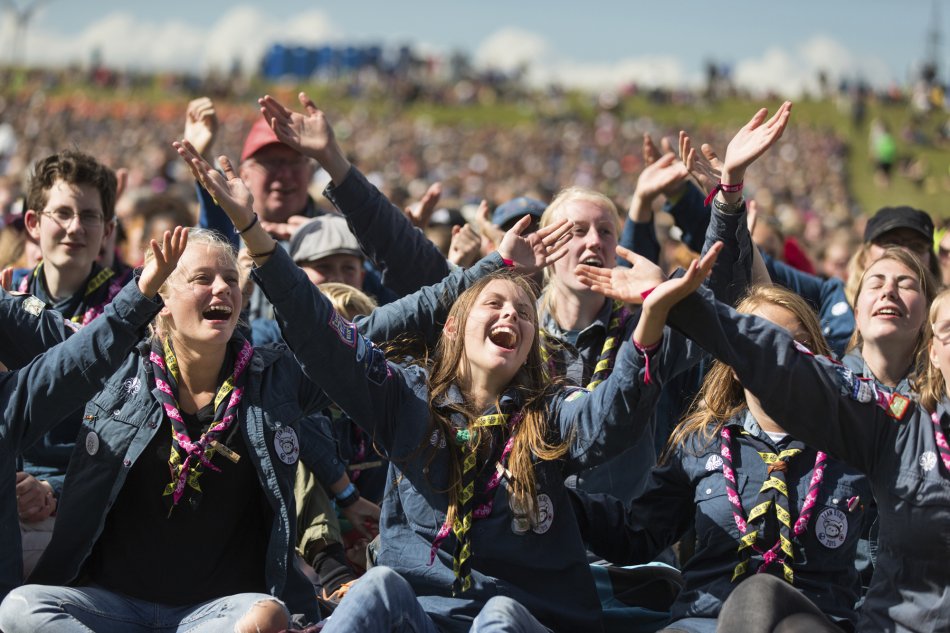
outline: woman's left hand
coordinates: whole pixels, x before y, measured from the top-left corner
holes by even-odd
[[[566,243],[570,238],[570,231],[574,223],[565,219],[555,222],[528,235],[522,235],[523,231],[530,225],[532,218],[526,214],[504,236],[498,246],[498,252],[504,259],[512,262],[514,268],[522,272],[531,273],[555,262],[567,253]]]
[[[187,140],[173,143],[174,148],[191,169],[195,178],[211,195],[214,200],[225,212],[236,228],[242,229],[250,225],[254,218],[253,197],[240,177],[236,174],[230,161],[225,155],[218,158],[224,173],[218,171],[200,155],[197,151]]]

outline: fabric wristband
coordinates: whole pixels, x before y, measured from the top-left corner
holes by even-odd
[[[704,206],[709,206],[718,191],[723,191],[729,193],[740,193],[743,189],[744,183],[742,182],[732,185],[724,184],[720,181],[713,189],[705,199],[704,202]]]

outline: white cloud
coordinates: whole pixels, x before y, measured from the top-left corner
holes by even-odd
[[[549,56],[550,47],[542,36],[519,28],[506,27],[497,31],[484,40],[473,55],[473,62],[479,67],[490,68],[506,72],[514,71],[523,65],[531,65],[537,62],[546,60]]]
[[[757,91],[768,90],[794,97],[806,92],[816,93],[819,86],[818,73],[824,71],[833,85],[840,79],[863,79],[877,86],[886,86],[893,78],[888,66],[882,59],[872,56],[857,56],[836,40],[828,36],[817,35],[804,42],[791,51],[776,47],[770,48],[759,58],[741,60],[735,64],[733,76],[738,86]]]
[[[211,68],[226,69],[234,59],[240,60],[244,68],[256,68],[265,50],[274,43],[309,45],[338,41],[342,35],[326,14],[316,10],[303,13],[286,20],[275,20],[259,8],[243,5],[232,8],[207,29],[198,28],[177,20],[150,22],[138,20],[126,12],[114,12],[92,23],[78,34],[69,36],[32,26],[24,43],[27,63],[58,64],[88,64],[96,50],[106,65],[123,69],[166,69],[200,71]],[[0,20],[0,42],[12,42],[12,18],[5,14]],[[0,50],[3,59],[9,59],[12,49]]]

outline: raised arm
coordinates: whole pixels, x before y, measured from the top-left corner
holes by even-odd
[[[56,311],[45,309],[43,302],[30,295],[0,292],[0,361],[9,369],[21,368],[38,355],[64,340],[75,331],[75,326]]]
[[[131,280],[106,308],[101,316],[62,343],[51,348],[21,369],[0,375],[0,397],[3,409],[2,434],[12,447],[31,444],[67,415],[79,408],[97,393],[143,335],[145,328],[161,307],[161,302],[155,299],[158,290],[176,266],[187,242],[187,232],[178,227],[173,235],[166,231],[161,250],[153,239],[152,246],[155,258],[146,265],[140,277]]]
[[[262,114],[270,124],[278,139],[290,147],[318,161],[333,179],[323,193],[346,217],[364,253],[383,270],[383,285],[402,296],[442,280],[449,271],[445,259],[438,250],[406,216],[404,212],[393,204],[355,168],[350,164],[338,143],[327,117],[304,92],[297,96],[304,111],[295,113],[268,95],[259,100]]]
[[[908,416],[915,406],[899,394],[893,395],[878,389],[873,380],[862,379],[842,365],[830,359],[814,356],[794,341],[788,331],[754,315],[741,314],[714,299],[705,288],[684,297],[673,289],[675,279],[661,283],[644,301],[644,312],[654,306],[668,312],[670,325],[699,344],[717,359],[731,367],[742,384],[758,398],[767,413],[788,432],[808,444],[832,454],[870,475],[879,460],[886,456],[899,426],[895,421]],[[611,279],[603,277],[601,286],[606,294],[623,299],[631,294],[626,288],[653,284],[656,276],[635,266],[623,278],[627,285],[613,284]]]

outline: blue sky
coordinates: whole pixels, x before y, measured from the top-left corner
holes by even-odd
[[[878,85],[906,81],[926,55],[926,35],[934,14],[934,0],[798,1],[768,4],[743,0],[717,3],[661,0],[655,2],[592,0],[577,3],[485,0],[480,2],[344,0],[246,3],[211,0],[128,2],[101,0],[48,0],[31,23],[26,42],[26,60],[53,63],[88,60],[97,47],[107,63],[121,67],[196,69],[225,65],[236,55],[251,63],[270,42],[281,40],[305,44],[340,42],[397,44],[408,43],[437,54],[462,49],[480,63],[506,67],[527,60],[538,83],[553,79],[597,89],[633,78],[645,84],[692,85],[700,80],[705,61],[712,57],[733,67],[740,82],[751,87],[779,88],[791,92],[812,85],[818,68],[826,68],[833,77],[860,75]],[[935,0],[944,34],[940,60],[946,77],[950,35],[950,0]],[[9,14],[0,16],[0,58],[9,60],[12,38]],[[23,7],[28,0],[6,0]]]

